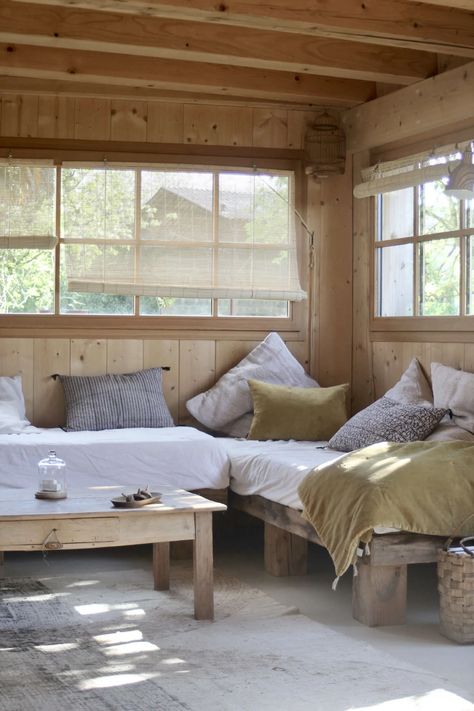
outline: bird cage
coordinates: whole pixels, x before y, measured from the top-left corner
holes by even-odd
[[[338,124],[336,119],[326,112],[322,112],[308,128],[305,135],[305,149],[308,159],[308,165],[305,172],[319,178],[326,177],[332,174],[343,174],[345,170],[345,160],[346,156],[345,143],[345,134]]]

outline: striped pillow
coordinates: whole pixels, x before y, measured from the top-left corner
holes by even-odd
[[[66,405],[66,431],[93,431],[109,429],[138,428],[158,428],[175,426],[166,403],[162,390],[162,368],[152,368],[133,373],[123,374],[112,374],[96,376],[59,376],[64,389]]]

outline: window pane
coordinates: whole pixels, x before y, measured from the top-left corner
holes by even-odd
[[[140,297],[140,314],[145,315],[190,316],[212,316],[212,303],[211,299],[176,298],[148,297]]]
[[[414,191],[413,187],[382,194],[379,199],[380,215],[380,219],[378,233],[378,239],[385,240],[389,240],[413,236],[414,232]]]
[[[56,234],[55,223],[55,180],[56,172],[54,168],[42,166],[5,166],[0,168],[0,234],[15,236],[38,235],[46,236]]]
[[[412,316],[414,312],[413,301],[413,276],[414,272],[413,257],[413,245],[404,245],[387,247],[377,250],[378,256],[379,310],[379,315],[383,317],[392,316]]]
[[[289,208],[290,196],[289,176],[255,175],[248,175],[236,173],[220,173],[219,178],[219,240],[225,242],[253,242],[271,244],[288,243],[290,235],[290,212]]]
[[[64,238],[134,239],[135,221],[135,170],[76,168],[63,168],[62,173],[62,234]]]
[[[467,250],[466,248],[468,262],[467,275],[467,295],[466,314],[474,314],[474,236],[470,236],[467,240]]]
[[[288,301],[249,299],[220,299],[218,302],[218,316],[260,317],[273,317],[288,318]]]
[[[0,291],[0,312],[5,313],[16,313],[29,314],[50,313],[54,312],[54,251],[16,249],[12,250],[2,249],[0,253],[0,276],[2,287]]]
[[[445,186],[442,181],[429,182],[419,187],[419,206],[420,234],[430,234],[460,229],[460,201],[447,195],[444,190]]]
[[[75,314],[110,315],[132,315],[134,311],[134,301],[133,296],[119,295],[111,295],[99,293],[82,293],[68,291],[68,273],[79,279],[84,272],[92,278],[96,278],[100,281],[103,277],[104,264],[109,270],[115,266],[118,279],[129,277],[133,272],[133,259],[134,251],[126,245],[100,245],[69,244],[62,246],[61,259],[62,266],[61,277],[60,309],[61,313]]]
[[[455,238],[422,243],[420,247],[420,263],[421,285],[420,314],[425,316],[440,315],[458,315],[460,311],[460,249],[459,240]]]
[[[472,200],[466,201],[466,226],[469,227],[474,227],[474,199]]]
[[[212,173],[188,172],[150,171],[143,170],[141,174],[142,178],[141,193],[141,238],[146,239],[178,241],[213,241],[213,177]]]

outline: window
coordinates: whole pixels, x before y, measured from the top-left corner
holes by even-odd
[[[0,161],[0,278],[2,286],[0,290],[0,312],[5,313],[54,313],[54,253],[52,249],[56,243],[55,210],[56,172],[54,167],[33,161],[28,164],[19,163],[14,165],[8,161]]]
[[[23,215],[22,220],[42,224],[53,215],[52,233],[60,236],[57,250],[0,249],[0,267],[4,286],[1,305],[2,313],[17,314],[40,313],[62,315],[237,317],[290,318],[291,291],[268,298],[277,279],[287,279],[298,299],[303,297],[298,280],[293,229],[294,175],[292,171],[261,171],[257,173],[237,169],[125,166],[66,163],[53,169],[58,205],[51,203],[51,194],[40,194]],[[250,298],[245,286],[254,270],[259,270],[259,282],[263,282],[262,298]],[[209,291],[209,282],[226,284],[226,273],[232,273],[233,286]],[[158,284],[169,287],[162,293],[154,293],[149,284],[158,274]],[[178,273],[184,286],[179,293],[173,285]]]
[[[440,179],[378,195],[376,199],[377,212],[375,253],[376,279],[376,316],[383,317],[442,316],[460,316],[474,314],[474,240],[473,201],[460,201],[444,193],[444,182]]]

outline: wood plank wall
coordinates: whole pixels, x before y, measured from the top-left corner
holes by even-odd
[[[2,94],[0,98],[0,136],[13,137],[162,143],[169,143],[223,146],[251,146],[255,147],[303,149],[304,129],[318,112],[277,108],[262,108],[247,106],[224,106],[166,102],[44,95]]]
[[[0,374],[5,375],[21,374],[28,418],[36,425],[45,427],[62,426],[65,421],[63,390],[60,381],[52,378],[53,374],[91,375],[126,372],[152,367],[168,367],[163,376],[165,398],[175,421],[184,423],[190,420],[185,404],[188,399],[211,386],[216,380],[243,357],[256,345],[257,341],[205,340],[114,339],[14,338],[1,338],[0,343]],[[300,342],[288,342],[288,346],[298,360],[308,369],[309,363],[305,362],[304,345]]]

